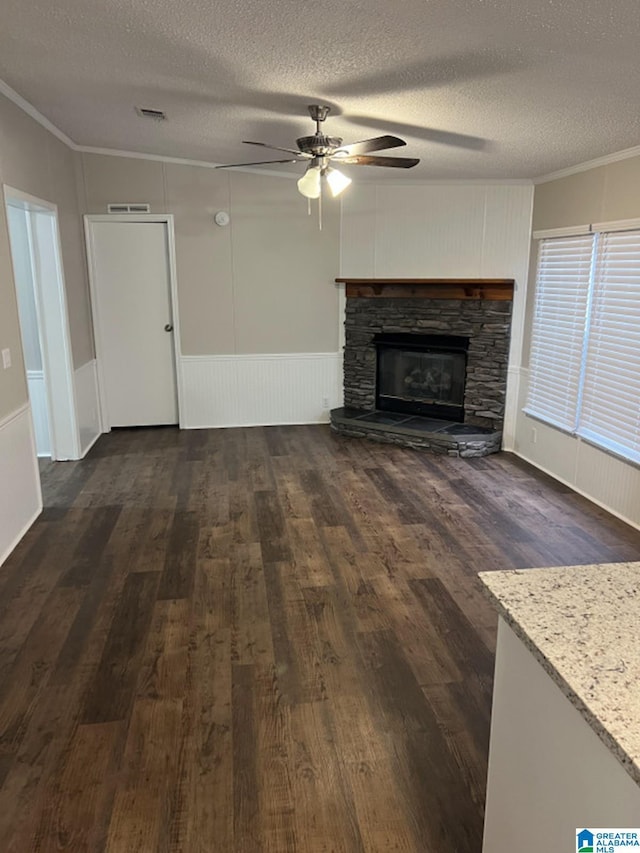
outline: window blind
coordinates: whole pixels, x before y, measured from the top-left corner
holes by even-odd
[[[600,235],[594,275],[595,285],[593,292],[586,353],[581,417],[578,432],[582,436],[636,461],[640,461],[640,230],[606,233]]]
[[[592,266],[594,234],[541,240],[539,246],[530,363],[529,388],[525,411],[558,427],[572,431],[576,430],[582,368],[582,359]]]

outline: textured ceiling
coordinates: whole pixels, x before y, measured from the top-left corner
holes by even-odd
[[[296,137],[314,132],[305,107],[314,101],[333,105],[324,130],[349,142],[391,131],[407,139],[407,147],[394,153],[422,158],[412,172],[358,167],[358,178],[377,179],[530,178],[640,144],[640,7],[637,0],[370,0],[102,0],[2,0],[0,39],[0,77],[80,146],[94,146],[223,163],[265,159],[265,150],[240,144],[246,138],[290,147]],[[169,120],[159,123],[137,117],[135,105],[164,109]],[[276,167],[300,172],[300,165]]]

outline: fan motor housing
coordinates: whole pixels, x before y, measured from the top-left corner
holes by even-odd
[[[340,147],[343,141],[341,138],[325,136],[324,134],[314,134],[314,135],[299,138],[296,140],[298,147],[302,152],[318,156],[330,154]]]

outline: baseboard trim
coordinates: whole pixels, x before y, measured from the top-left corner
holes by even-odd
[[[234,429],[262,427],[320,425],[330,425],[330,419],[328,412],[326,420],[312,420],[288,421],[285,423],[280,421],[266,422],[254,422],[230,423],[216,424],[212,426],[208,425],[197,426],[191,425],[182,428],[191,430],[202,429]]]

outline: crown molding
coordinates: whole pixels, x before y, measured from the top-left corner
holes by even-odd
[[[223,165],[214,161],[206,161],[145,153],[91,146],[75,145],[75,150],[84,153],[127,158],[139,159],[181,165],[195,166],[203,168],[215,169]],[[266,176],[281,177],[289,179],[298,179],[300,175],[276,170],[271,171],[246,166],[248,167],[234,167],[234,171],[261,175]]]
[[[61,130],[41,113],[29,102],[7,84],[0,78],[0,93],[17,106],[28,115],[67,146],[73,150],[78,150],[78,146]]]
[[[556,180],[576,174],[623,160],[635,157],[640,156],[640,146],[633,147],[616,152],[559,170],[533,179],[533,183],[536,185]]]

